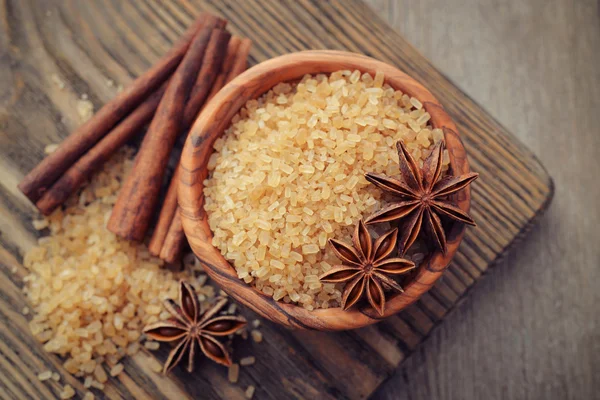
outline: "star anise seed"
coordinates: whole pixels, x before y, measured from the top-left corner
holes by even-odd
[[[403,143],[399,141],[396,144],[399,156],[399,167],[401,175],[401,179],[394,178],[379,174],[371,173],[364,174],[366,179],[385,192],[397,197],[401,200],[391,204],[366,219],[367,224],[404,220],[405,222],[399,248],[401,254],[405,253],[415,241],[424,223],[428,233],[434,240],[436,246],[445,254],[447,250],[446,237],[441,220],[440,215],[471,225],[475,225],[474,220],[447,197],[463,189],[478,177],[478,173],[470,173],[458,176],[450,176],[439,179],[442,168],[442,142],[438,143],[424,162],[422,171]]]
[[[342,261],[342,265],[336,265],[320,277],[321,281],[327,283],[346,283],[342,295],[341,309],[346,310],[358,302],[365,292],[368,300],[371,305],[380,315],[384,315],[385,309],[385,300],[384,287],[389,288],[402,292],[402,287],[388,275],[400,275],[412,270],[415,266],[413,262],[402,258],[388,257],[396,249],[398,230],[394,229],[380,236],[373,245],[372,238],[362,219],[356,226],[352,241],[353,247],[335,239],[330,239],[329,242],[336,256]]]
[[[178,342],[169,355],[163,369],[164,373],[168,372],[183,359],[186,353],[188,354],[187,367],[188,373],[193,371],[196,351],[198,346],[206,357],[217,363],[227,366],[231,365],[231,358],[224,345],[215,338],[230,335],[243,328],[247,321],[242,317],[227,315],[214,317],[227,304],[227,299],[220,298],[208,309],[200,315],[200,306],[195,290],[187,283],[181,280],[179,290],[179,305],[169,299],[164,304],[167,311],[173,316],[169,319],[152,324],[144,328],[144,333],[156,341],[165,342]]]

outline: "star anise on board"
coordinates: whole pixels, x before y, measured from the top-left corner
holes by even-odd
[[[387,275],[402,275],[415,267],[414,263],[403,258],[389,257],[396,248],[398,230],[394,229],[380,236],[373,245],[371,236],[362,219],[356,226],[352,241],[353,246],[331,238],[329,242],[336,256],[342,261],[342,265],[336,265],[320,277],[321,281],[327,283],[347,283],[343,289],[341,307],[345,310],[356,304],[365,292],[369,303],[382,316],[385,311],[385,298],[384,287],[390,288],[402,292],[402,287],[392,278]]]
[[[400,201],[390,204],[366,219],[367,224],[404,220],[405,224],[399,245],[399,249],[402,255],[415,241],[424,223],[427,231],[433,239],[435,244],[444,254],[447,250],[446,237],[440,216],[447,217],[471,225],[475,225],[474,220],[447,197],[463,189],[478,177],[478,173],[470,173],[458,176],[448,176],[439,180],[442,169],[442,142],[438,143],[424,162],[422,171],[405,146],[402,142],[397,142],[401,180],[380,174],[370,173],[365,174],[365,178],[385,192],[398,197]]]
[[[167,373],[188,354],[187,371],[192,373],[198,347],[206,357],[217,363],[228,366],[232,364],[230,356],[224,345],[215,338],[230,335],[243,328],[246,323],[245,319],[237,316],[227,315],[216,316],[227,303],[227,299],[223,298],[218,299],[204,313],[200,314],[200,304],[197,296],[192,286],[181,280],[179,290],[179,305],[170,299],[166,301],[164,305],[167,311],[172,315],[171,319],[154,323],[144,328],[144,333],[154,340],[161,342],[177,342],[176,346],[171,351],[164,366],[163,372]]]

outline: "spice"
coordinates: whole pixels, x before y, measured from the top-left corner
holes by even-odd
[[[342,265],[336,265],[320,277],[321,281],[331,283],[345,283],[341,306],[345,310],[353,306],[366,293],[367,298],[372,307],[382,316],[385,311],[385,299],[384,286],[402,292],[403,290],[399,284],[388,275],[399,275],[407,273],[415,267],[414,263],[403,258],[389,257],[395,251],[397,240],[398,230],[394,229],[380,236],[373,245],[371,236],[362,219],[356,227],[353,239],[353,247],[334,239],[330,239],[330,244],[335,253],[342,261]]]
[[[178,260],[182,252],[186,242],[181,219],[179,213],[179,208],[177,208],[176,213],[172,221],[165,239],[165,242],[159,256],[162,259],[169,263],[173,263]]]
[[[178,219],[177,190],[179,165],[173,175],[154,230],[149,246],[150,253],[172,264],[180,258],[185,242],[185,238],[180,224],[174,223],[174,219]],[[202,66],[185,107],[182,126],[181,130],[184,132],[188,130],[206,100],[212,85],[221,67],[226,55],[227,44],[231,36],[228,32],[220,30],[214,30],[207,47]]]
[[[438,143],[424,162],[422,171],[404,144],[400,141],[396,143],[399,156],[399,167],[401,174],[401,179],[392,178],[381,174],[369,173],[365,174],[366,179],[385,192],[399,197],[400,201],[391,204],[367,218],[366,223],[370,224],[402,220],[406,221],[403,228],[399,246],[401,253],[405,253],[415,241],[423,224],[433,239],[435,246],[445,253],[447,248],[445,235],[440,216],[444,216],[471,225],[475,225],[474,220],[447,197],[463,189],[478,177],[478,173],[470,173],[459,176],[448,176],[439,180],[442,170],[442,143]]]
[[[104,121],[95,122],[95,131],[105,126],[108,133],[96,132],[93,141],[84,134],[77,139],[81,142],[86,141],[86,149],[91,146],[87,152],[82,151],[81,158],[70,160],[62,159],[71,156],[70,152],[75,151],[73,146],[83,146],[83,144],[74,144],[74,139],[70,137],[60,146],[55,144],[47,146],[46,152],[50,154],[58,150],[63,153],[61,158],[52,160],[50,156],[25,178],[22,184],[25,190],[31,191],[31,179],[41,180],[29,175],[36,174],[54,174],[44,170],[35,172],[45,164],[44,169],[62,167],[64,172],[60,175],[52,176],[44,185],[36,196],[29,196],[32,201],[36,200],[36,206],[44,215],[48,215],[59,206],[88,179],[91,174],[96,170],[120,147],[141,130],[152,119],[170,81],[167,76],[164,83],[132,109],[130,114],[113,126]],[[184,132],[190,126],[207,97],[221,88],[225,81],[221,80],[220,84],[212,85],[220,74],[231,72],[231,65],[236,59],[236,53],[231,56],[228,67],[224,65],[229,47],[227,43],[231,35],[222,29],[226,22],[205,13],[201,19],[202,24],[194,28],[197,35],[202,34],[201,27],[214,26],[210,39],[202,58],[202,65],[185,106],[183,121]],[[165,204],[167,218],[161,217],[155,233],[158,237],[159,243],[150,242],[150,252],[172,263],[179,258],[186,242],[176,209],[176,182],[175,177]],[[113,118],[103,108],[98,114],[103,119]],[[80,98],[89,103],[86,93]],[[162,246],[166,240],[165,250],[161,253]],[[184,49],[192,52],[194,47]],[[236,38],[238,45],[243,40]],[[65,154],[64,148],[68,148]]]
[[[113,155],[115,151],[123,145],[141,130],[153,116],[166,87],[163,85],[139,105],[131,114],[126,117],[93,147],[80,158],[54,182],[35,204],[42,214],[48,215],[67,200],[67,198],[86,182],[90,175],[94,172]]]
[[[177,67],[184,56],[197,33],[205,24],[210,15],[202,14],[190,27],[181,38],[163,58],[145,73],[138,78],[125,90],[104,106],[89,120],[79,128],[63,142],[59,148],[47,157],[31,171],[27,175],[17,187],[34,203],[40,198],[50,185],[52,185],[61,174],[97,142],[124,117],[165,81]]]
[[[228,352],[222,343],[218,341],[215,337],[224,337],[234,333],[244,327],[246,323],[244,318],[228,315],[216,316],[227,303],[227,299],[219,299],[208,309],[200,315],[200,305],[195,291],[188,283],[181,281],[179,287],[179,306],[171,300],[166,300],[165,307],[174,318],[168,320],[155,323],[144,328],[144,333],[158,341],[170,342],[177,341],[177,345],[171,352],[164,366],[164,373],[168,372],[183,359],[184,354],[188,354],[187,368],[188,372],[193,372],[196,349],[199,347],[206,357],[217,363],[227,366],[231,365],[231,359]]]
[[[238,57],[242,57],[244,55],[238,55],[238,49],[241,42],[241,38],[234,36],[229,42],[227,50],[227,54],[223,63],[223,67],[221,71],[215,80],[213,87],[209,95],[209,99],[213,97],[227,82],[227,78],[230,72],[235,61]],[[244,56],[247,57],[248,53]]]
[[[184,115],[185,105],[202,64],[202,58],[215,27],[224,26],[224,21],[212,16],[195,37],[179,66],[171,78],[139,150],[132,172],[124,184],[113,210],[107,226],[110,231],[126,239],[139,241],[143,240],[158,201],[158,196],[170,154],[182,127],[181,122]]]
[[[250,39],[245,38],[240,41],[239,47],[236,52],[236,55],[230,70],[227,72],[227,76],[225,80],[225,84],[229,82],[247,69],[247,59],[252,43]]]
[[[183,129],[188,130],[194,122],[206,100],[208,99],[216,78],[222,69],[227,54],[228,44],[231,39],[231,34],[223,30],[215,30],[212,34],[206,50],[201,68],[186,104],[183,116]]]
[[[173,175],[159,215],[157,223],[149,244],[149,249],[151,253],[170,263],[175,262],[180,256],[185,243],[185,237],[182,226],[177,201],[177,190],[180,166],[178,165]],[[232,79],[244,70],[247,64],[247,56],[252,42],[247,39],[243,40],[237,37],[232,37],[224,53],[225,47],[221,45],[219,54],[223,56],[220,60],[221,71],[219,75],[215,77],[208,99],[218,92],[228,80]],[[198,112],[192,104],[188,103],[184,116],[184,127],[190,127]],[[234,62],[237,69],[232,69]],[[241,64],[245,67],[240,69]],[[244,44],[243,48],[240,43]]]

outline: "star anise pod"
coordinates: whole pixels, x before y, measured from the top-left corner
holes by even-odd
[[[372,238],[362,219],[356,226],[352,241],[353,247],[335,239],[330,239],[329,242],[336,256],[342,260],[342,265],[337,265],[322,275],[319,280],[328,283],[341,283],[346,282],[342,295],[341,307],[345,310],[355,305],[365,292],[368,300],[372,307],[376,309],[379,314],[383,316],[385,309],[385,301],[384,286],[402,292],[402,287],[388,275],[398,275],[406,273],[415,267],[414,263],[402,258],[388,257],[396,248],[398,230],[394,229],[380,236],[373,245]]]
[[[478,177],[478,173],[470,173],[458,176],[448,176],[438,180],[441,174],[442,166],[442,142],[438,143],[424,162],[422,171],[402,142],[396,142],[399,158],[399,167],[401,175],[401,179],[394,178],[379,174],[371,173],[364,174],[366,179],[384,191],[400,198],[400,201],[391,204],[367,218],[366,223],[370,224],[400,220],[406,220],[399,248],[402,255],[414,243],[421,229],[422,224],[425,224],[428,233],[433,237],[435,244],[444,254],[447,250],[446,237],[440,215],[471,225],[475,225],[474,220],[447,197],[463,189]]]
[[[245,326],[246,320],[241,317],[228,315],[214,316],[227,304],[227,299],[220,298],[204,312],[200,315],[200,304],[193,288],[187,283],[181,280],[179,291],[179,305],[170,299],[164,302],[165,308],[173,317],[167,320],[154,323],[144,328],[144,333],[156,341],[165,342],[178,342],[169,355],[164,367],[164,373],[168,372],[181,361],[187,352],[188,358],[187,369],[189,373],[193,371],[196,352],[199,347],[206,357],[217,363],[228,366],[232,364],[230,356],[225,347],[216,337],[223,337],[234,333]]]

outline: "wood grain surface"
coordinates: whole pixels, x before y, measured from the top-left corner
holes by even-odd
[[[16,189],[17,182],[42,158],[45,145],[59,141],[81,123],[76,109],[78,98],[85,93],[97,108],[116,94],[115,83],[126,84],[145,70],[165,52],[202,8],[225,16],[233,33],[251,38],[255,43],[250,56],[252,64],[293,50],[326,48],[359,52],[389,62],[425,84],[453,116],[469,153],[471,168],[482,176],[473,187],[472,215],[478,222],[478,229],[469,229],[457,256],[442,279],[416,305],[382,323],[351,332],[331,333],[289,331],[264,323],[265,342],[239,351],[241,357],[247,350],[257,355],[257,365],[243,369],[239,385],[228,384],[224,369],[205,362],[191,380],[181,370],[169,377],[153,374],[147,364],[148,354],[141,354],[126,362],[127,373],[111,380],[106,393],[108,398],[243,398],[243,391],[249,383],[259,386],[255,398],[367,398],[418,345],[501,255],[532,226],[552,195],[552,182],[532,153],[435,69],[424,57],[378,19],[371,9],[359,1],[284,1],[98,0],[84,2],[75,0],[1,0],[0,5],[0,339],[0,398],[55,398],[61,389],[54,383],[39,383],[35,374],[52,367],[81,394],[82,385],[63,371],[59,358],[43,353],[41,346],[31,338],[21,309],[26,305],[20,290],[26,272],[19,262],[24,251],[35,242],[37,234],[28,222],[35,210]],[[413,389],[418,397],[464,397],[450,375],[441,383],[430,375]],[[536,275],[523,271],[526,290],[552,298],[531,285],[536,280],[552,280],[553,257],[563,257],[566,248],[555,242],[545,259],[547,269]],[[491,311],[480,319],[483,325],[508,304],[521,304],[513,291],[490,304]],[[492,341],[480,342],[479,356],[502,360],[506,353]],[[538,324],[524,317],[493,333],[508,340],[524,325]],[[474,318],[467,324],[454,324],[455,331],[477,334],[480,322]],[[398,386],[385,395],[395,398],[399,386],[408,391],[411,370],[403,370]],[[577,112],[567,101],[551,100],[561,110]],[[521,355],[528,357],[526,344],[535,339],[520,337]],[[474,387],[488,371],[474,367]],[[571,343],[549,340],[557,348],[567,348]],[[595,149],[582,143],[577,148],[588,154]],[[456,51],[449,60],[469,60]],[[593,189],[593,177],[586,180],[588,193]],[[433,24],[429,18],[418,26],[422,29]],[[594,202],[586,199],[583,204],[594,210]],[[588,310],[578,317],[593,320]],[[579,382],[589,388],[589,375]],[[458,351],[474,352],[468,344]],[[586,226],[594,226],[594,219],[585,219]],[[164,360],[167,351],[161,351],[157,358]],[[596,125],[590,124],[584,127],[591,133]],[[552,311],[551,306],[531,310]],[[429,356],[441,350],[439,343]],[[560,119],[563,128],[573,127]],[[568,386],[565,378],[555,382]],[[512,101],[510,111],[519,111]],[[573,277],[562,275],[564,283]],[[580,89],[593,90],[582,83]],[[580,356],[592,357],[590,351]],[[578,234],[589,232],[573,229]]]
[[[373,397],[380,399],[597,399],[600,391],[600,276],[600,189],[596,171],[600,171],[600,55],[600,2],[593,0],[419,0],[366,0],[367,4],[468,95],[487,110],[539,156],[556,182],[556,196],[547,214],[515,250],[508,254],[472,292],[467,301],[436,330],[427,341]]]

